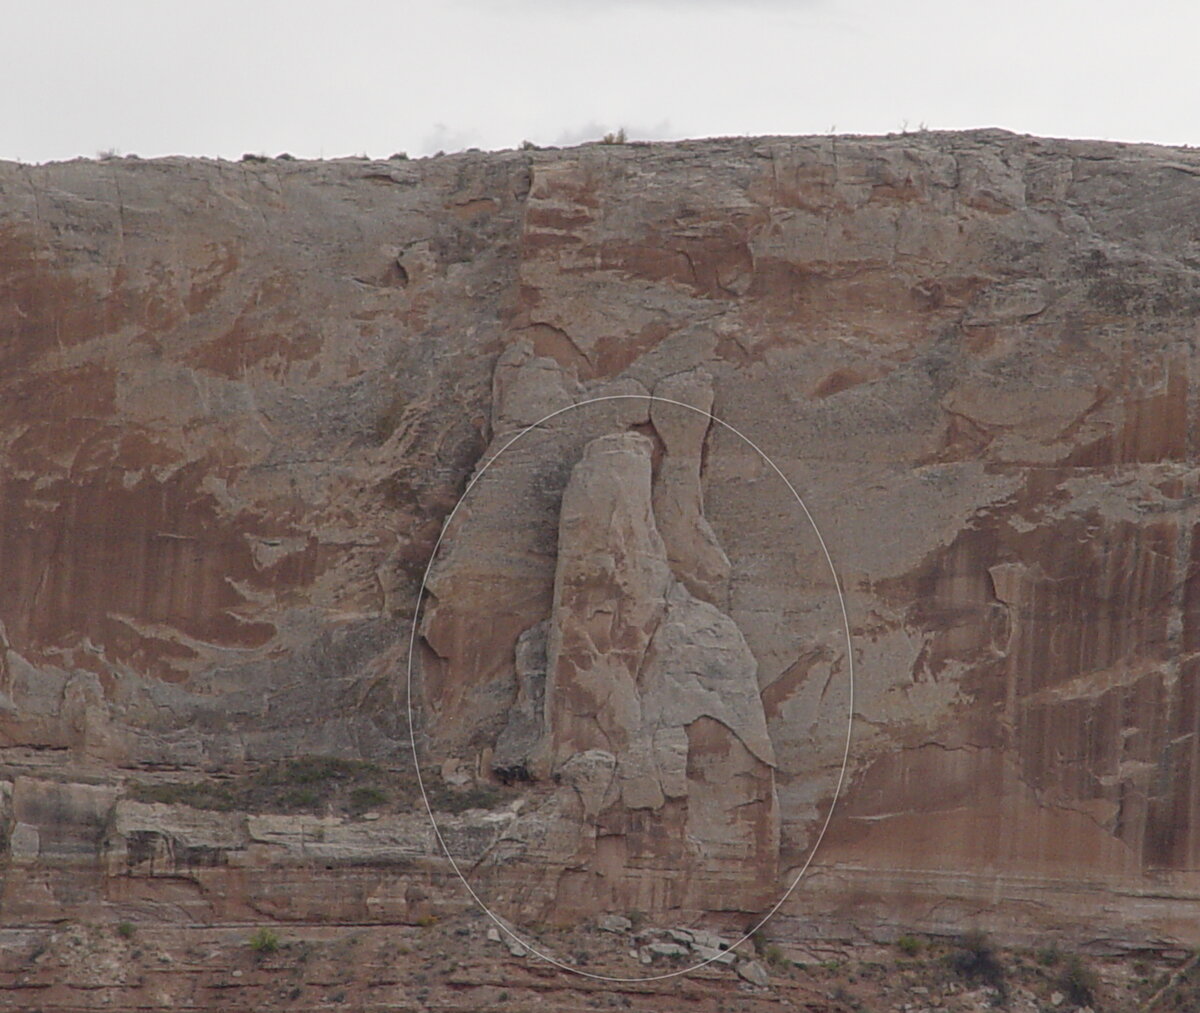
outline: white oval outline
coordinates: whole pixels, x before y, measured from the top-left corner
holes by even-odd
[[[748,940],[772,918],[789,898],[811,865],[830,824],[844,784],[850,750],[854,713],[854,654],[847,607],[841,584],[826,543],[807,506],[788,478],[765,452],[735,427],[707,411],[690,404],[648,394],[619,394],[595,397],[560,408],[525,427],[504,444],[475,474],[446,518],[432,550],[419,587],[410,631],[406,681],[406,706],[414,765],[421,794],[434,834],[452,868],[473,900],[502,932],[530,953],[564,971],[595,980],[624,984],[659,981],[688,974],[718,960]],[[791,884],[764,916],[724,951],[688,967],[657,975],[638,977],[612,976],[586,971],[563,962],[529,943],[494,914],[474,890],[458,866],[439,829],[423,782],[415,738],[412,697],[412,672],[418,621],[428,579],[449,526],[469,493],[497,459],[526,434],[564,413],[591,404],[615,400],[640,400],[670,404],[693,411],[722,426],[744,441],[773,469],[797,501],[815,534],[832,576],[840,604],[847,649],[849,693],[848,718],[845,747],[834,796],[823,824],[805,862]]]

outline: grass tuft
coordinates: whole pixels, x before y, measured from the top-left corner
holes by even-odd
[[[269,954],[277,952],[280,947],[280,941],[277,933],[271,928],[264,926],[256,930],[249,940],[250,949],[257,954]]]

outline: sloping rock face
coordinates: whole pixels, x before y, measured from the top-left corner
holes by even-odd
[[[102,860],[124,772],[165,766],[224,772],[303,752],[401,761],[409,623],[419,624],[414,679],[419,754],[432,767],[505,780],[524,807],[470,852],[480,887],[512,918],[552,909],[568,919],[599,903],[692,913],[751,908],[783,889],[810,854],[840,781],[850,706],[849,661],[836,588],[814,530],[771,464],[706,410],[752,439],[801,492],[841,577],[853,637],[855,722],[845,789],[809,877],[780,912],[779,933],[958,929],[965,919],[1012,936],[1058,930],[1121,939],[1196,937],[1200,868],[1200,474],[1197,470],[1200,156],[1191,150],[1043,140],[989,131],[880,138],[748,139],[455,156],[418,162],[228,163],[174,160],[0,166],[0,748],[8,787],[0,795],[10,861],[84,863],[111,877],[137,876],[143,865]],[[419,610],[420,581],[442,524],[467,490],[434,562]],[[683,885],[719,870],[721,899]],[[51,907],[28,893],[22,918]]]

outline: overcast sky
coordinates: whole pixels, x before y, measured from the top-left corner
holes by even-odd
[[[1038,0],[494,0],[0,0],[0,158],[39,162],[111,150],[148,156],[178,153],[236,158],[247,152],[325,157],[516,147],[524,138],[540,144],[574,144],[624,126],[631,138],[661,139],[750,134],[866,133],[996,126],[1024,133],[1200,145],[1199,0]]]

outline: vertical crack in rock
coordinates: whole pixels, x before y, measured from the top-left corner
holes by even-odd
[[[507,716],[507,723],[497,740],[493,756],[492,767],[497,776],[506,783],[531,780],[531,759],[541,749],[545,731],[544,718],[548,619],[524,631],[518,638],[515,653],[515,670],[517,678],[517,697]]]
[[[497,740],[519,692],[520,675],[514,670],[514,646],[521,635],[548,614],[554,574],[559,503],[571,466],[591,435],[648,423],[647,403],[641,396],[602,402],[556,417],[510,446],[513,436],[555,411],[591,397],[612,394],[647,395],[647,389],[633,380],[614,380],[583,392],[574,376],[550,358],[536,355],[528,342],[518,341],[500,354],[493,376],[492,438],[477,467],[496,461],[473,487],[450,528],[426,585],[434,600],[424,610],[420,630],[423,640],[445,664],[418,668],[416,675],[428,721],[429,751],[438,759],[475,753],[472,763],[487,768],[517,767],[515,739]],[[493,747],[501,746],[507,759],[495,760]]]
[[[655,518],[667,549],[668,560],[675,575],[696,597],[722,607],[728,605],[729,560],[704,515],[701,485],[701,462],[704,442],[711,420],[700,413],[659,401],[651,403],[651,420],[666,449],[653,483],[653,505]],[[667,376],[654,386],[655,397],[691,405],[705,412],[711,412],[713,401],[712,377],[701,369]]]

